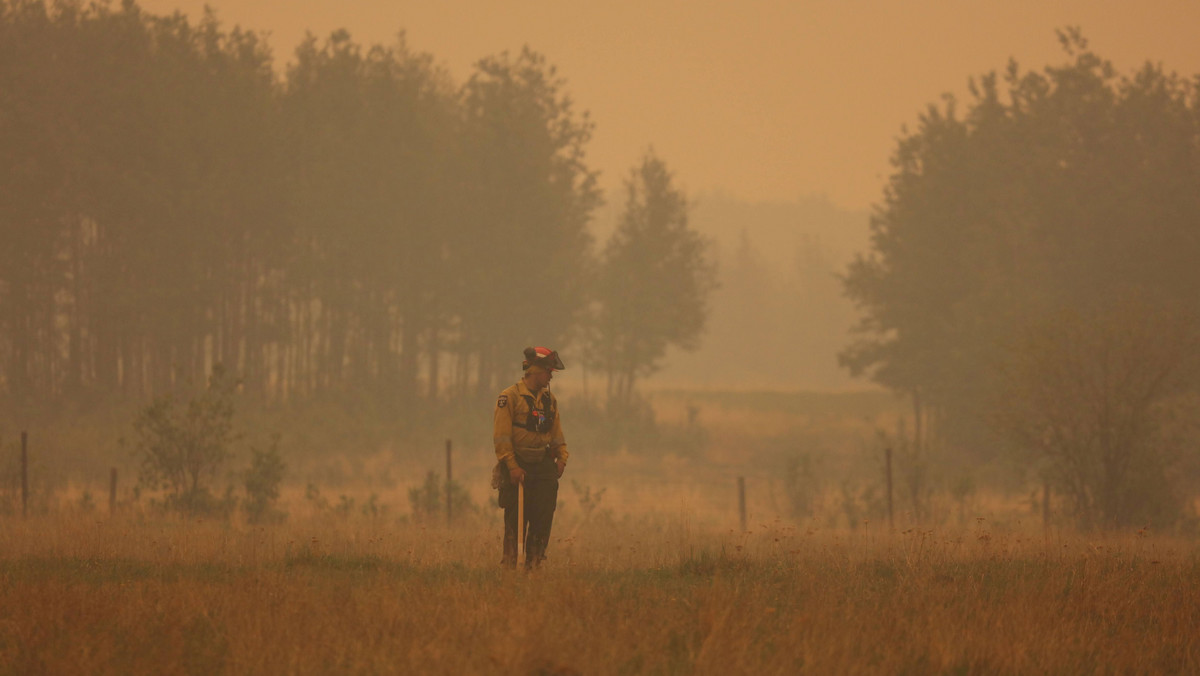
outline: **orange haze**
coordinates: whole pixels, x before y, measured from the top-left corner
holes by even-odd
[[[1080,25],[1096,51],[1125,72],[1149,59],[1186,74],[1200,73],[1200,43],[1194,36],[1200,21],[1200,3],[1171,0],[1132,2],[1112,0],[926,0],[871,2],[860,0],[749,0],[737,3],[694,0],[610,0],[586,3],[557,0],[443,0],[436,2],[373,0],[142,0],[141,6],[157,14],[179,10],[197,18],[208,3],[224,23],[267,32],[278,62],[286,62],[307,29],[320,37],[345,27],[359,43],[389,42],[403,29],[412,48],[431,53],[461,81],[476,58],[528,44],[558,65],[578,106],[591,112],[598,127],[590,149],[592,166],[602,170],[604,187],[612,189],[650,144],[666,160],[689,193],[717,190],[747,201],[789,201],[805,195],[823,195],[843,209],[864,209],[879,198],[897,133],[923,108],[947,91],[964,92],[968,76],[1003,67],[1010,57],[1031,68],[1062,60],[1054,29]]]

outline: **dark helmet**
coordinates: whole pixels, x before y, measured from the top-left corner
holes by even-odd
[[[528,370],[531,366],[536,365],[551,371],[566,369],[557,352],[544,347],[527,347],[524,351],[524,359],[522,365],[523,370]]]

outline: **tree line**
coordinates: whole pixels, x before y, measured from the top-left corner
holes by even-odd
[[[531,344],[591,346],[592,362],[624,390],[662,356],[662,343],[694,343],[703,325],[713,274],[703,241],[687,228],[687,205],[664,162],[649,151],[630,172],[619,236],[598,252],[587,227],[604,199],[585,154],[594,123],[575,108],[555,67],[529,48],[479,59],[465,82],[456,83],[431,55],[413,52],[400,35],[392,45],[359,45],[344,31],[302,41],[281,75],[260,35],[223,27],[211,11],[195,24],[183,15],[155,16],[128,0],[119,5],[0,0],[0,269],[0,388],[11,401],[146,398],[186,383],[202,384],[216,363],[239,375],[246,392],[269,401],[297,400],[352,390],[394,400],[489,394],[514,375],[521,348]],[[649,298],[673,316],[646,317],[628,304]],[[634,252],[650,246],[663,264],[645,265]]]
[[[1077,28],[1059,32],[1068,60],[1040,71],[1024,71],[1016,63],[972,81],[970,102],[963,108],[952,98],[929,108],[897,144],[889,184],[871,222],[872,246],[847,269],[843,285],[862,313],[856,340],[840,354],[843,365],[911,398],[917,449],[941,448],[974,464],[1008,454],[1049,483],[1083,524],[1109,526],[1171,521],[1183,513],[1195,490],[1194,414],[1199,372],[1196,356],[1200,341],[1200,96],[1196,78],[1181,77],[1151,62],[1125,76],[1091,50]]]

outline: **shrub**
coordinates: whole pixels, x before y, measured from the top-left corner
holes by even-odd
[[[160,396],[139,413],[133,424],[136,437],[136,452],[140,457],[139,486],[167,492],[165,504],[169,509],[191,513],[210,513],[227,507],[232,495],[220,501],[213,496],[210,484],[229,458],[231,445],[236,439],[233,429],[233,394],[236,384],[219,365],[214,367],[206,389],[181,406],[169,395]]]
[[[423,485],[409,489],[409,497],[414,519],[418,521],[425,521],[434,519],[445,512],[445,484],[436,472],[429,471]],[[451,481],[449,488],[451,496],[452,515],[459,516],[478,513],[478,509],[471,499],[469,494],[455,481]]]
[[[251,522],[280,521],[286,515],[275,508],[280,492],[279,487],[287,467],[281,457],[279,449],[280,436],[275,434],[267,450],[252,449],[251,464],[244,477],[244,484],[246,495],[246,501],[243,507]]]

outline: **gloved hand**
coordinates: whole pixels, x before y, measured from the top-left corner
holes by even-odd
[[[558,477],[561,477],[565,469],[566,463],[560,459],[556,459],[555,461],[557,469],[557,473]]]
[[[513,484],[523,483],[525,476],[525,471],[518,467],[510,470],[510,479]]]

